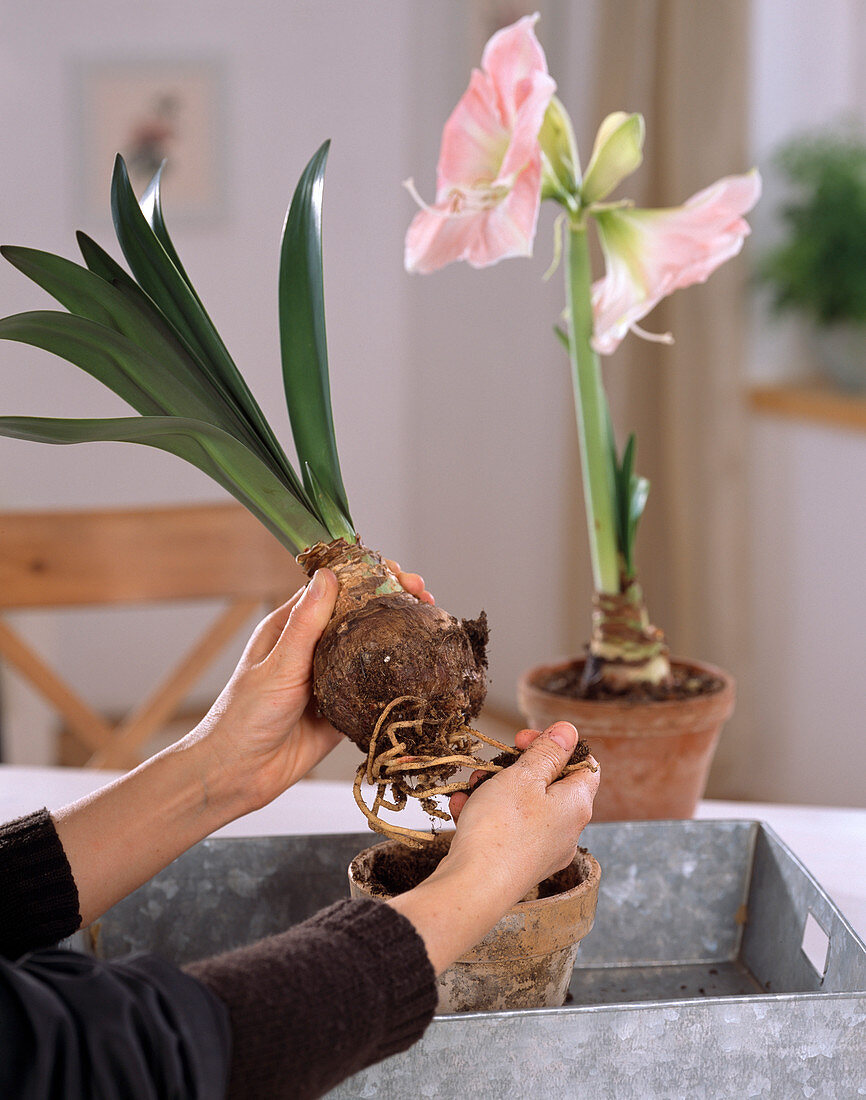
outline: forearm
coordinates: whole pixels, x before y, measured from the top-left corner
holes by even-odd
[[[232,1064],[228,1098],[292,1096],[293,1100],[321,1096],[345,1077],[378,1060],[405,1049],[420,1037],[433,1015],[437,1000],[436,985],[423,943],[409,922],[381,903],[368,899],[344,900],[283,933],[185,968],[228,1007],[232,1030]]]
[[[100,790],[51,814],[78,889],[82,926],[91,922],[195,843],[248,810],[242,784],[221,768],[212,751],[194,738],[186,738]]]
[[[457,861],[450,863],[446,859],[429,878],[407,892],[388,900],[387,904],[411,921],[425,945],[429,959],[437,976],[487,934],[505,912],[523,896],[526,891],[492,863],[483,868]]]

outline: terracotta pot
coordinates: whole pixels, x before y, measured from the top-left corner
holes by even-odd
[[[530,728],[543,729],[559,719],[573,723],[602,767],[601,783],[594,802],[593,820],[602,821],[691,818],[705,788],[709,769],[722,726],[732,712],[735,699],[735,681],[721,669],[697,662],[672,661],[673,665],[717,677],[723,685],[720,691],[683,700],[644,702],[583,700],[557,694],[540,687],[554,674],[574,663],[573,659],[529,669],[518,682],[518,705]]]
[[[540,896],[519,903],[508,911],[486,937],[439,976],[438,1014],[472,1011],[486,1011],[563,1006],[580,941],[592,929],[601,873],[598,862],[581,848],[573,863],[532,892]],[[387,841],[360,852],[348,867],[351,896],[394,897],[429,876],[449,847],[453,832],[440,834],[433,843],[420,852],[412,851],[395,841]],[[414,860],[411,879],[397,878],[390,864],[395,854]]]

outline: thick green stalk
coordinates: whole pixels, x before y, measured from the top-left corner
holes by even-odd
[[[611,465],[612,452],[606,394],[603,387],[599,357],[591,345],[593,326],[590,255],[585,224],[573,225],[567,231],[566,293],[570,316],[569,348],[579,443],[594,586],[597,592],[616,594],[620,588],[620,573],[614,502],[615,490]]]

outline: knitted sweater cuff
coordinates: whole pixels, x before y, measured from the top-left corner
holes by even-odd
[[[436,977],[423,941],[412,923],[389,905],[368,899],[337,902],[312,919],[330,936],[347,938],[357,952],[361,947],[370,955],[370,973],[390,1009],[390,1017],[382,1030],[372,1063],[408,1048],[421,1036],[433,1017],[438,999]]]
[[[9,958],[16,958],[29,950],[50,945],[71,934],[80,926],[79,899],[72,872],[48,809],[43,809],[0,827],[0,882],[4,883],[0,896],[0,952]]]
[[[423,942],[411,922],[386,904],[366,899],[340,901],[309,920],[269,939],[185,968],[227,1004],[231,1016],[233,1049],[229,1096],[258,1095],[299,1098],[319,1096],[345,1078],[371,1064],[407,1048],[421,1036],[434,1015],[437,999],[435,976]]]

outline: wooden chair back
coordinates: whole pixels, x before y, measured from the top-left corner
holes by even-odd
[[[258,609],[278,606],[303,584],[306,578],[292,556],[242,505],[230,504],[80,511],[16,512],[0,513],[0,654],[54,707],[76,739],[87,747],[90,767],[125,768],[139,763],[141,744],[170,721],[192,687]],[[89,705],[7,621],[4,611],[166,603],[219,598],[227,604],[204,634],[140,705],[114,726]]]

